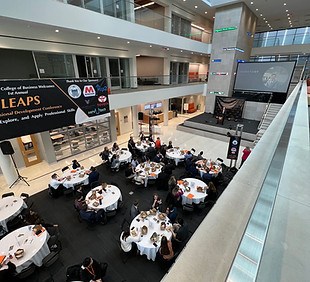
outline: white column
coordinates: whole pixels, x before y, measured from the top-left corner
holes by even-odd
[[[172,16],[171,9],[171,5],[167,6],[166,5],[164,12],[164,17],[165,15],[164,22],[164,31],[171,33],[171,20]]]
[[[116,125],[115,114],[115,110],[111,110],[110,113],[111,114],[110,119],[110,126],[111,138],[111,142],[115,142],[117,139]]]
[[[163,85],[169,85],[170,83],[170,58],[164,58],[163,71],[163,76],[164,74],[163,81]]]
[[[169,105],[169,101],[170,100],[166,99],[162,101],[162,105],[164,117],[164,121],[163,125],[166,126],[168,126],[168,115]]]
[[[135,137],[135,138],[139,136],[139,129],[138,112],[137,105],[131,107],[132,111],[132,115],[133,127],[133,137]]]
[[[137,88],[137,67],[136,58],[135,56],[129,59],[131,60],[129,60],[130,66],[130,84],[131,88]]]
[[[0,153],[0,166],[7,184],[10,186],[17,178],[18,177],[17,174],[16,170],[12,161],[10,155],[4,155],[1,151]]]

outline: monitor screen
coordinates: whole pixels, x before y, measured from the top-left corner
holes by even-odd
[[[247,91],[264,92],[283,93],[287,93],[296,63],[295,61],[288,61],[286,62],[264,62],[242,63],[238,63],[237,70],[234,87],[234,91]]]
[[[161,108],[162,107],[162,103],[161,102],[157,102],[159,103],[156,103],[156,108]]]
[[[145,110],[149,110],[151,107],[151,105],[149,104],[145,104],[144,109]]]

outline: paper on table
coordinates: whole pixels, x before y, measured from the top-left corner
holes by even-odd
[[[195,196],[193,194],[189,193],[187,196],[187,198],[191,199]]]

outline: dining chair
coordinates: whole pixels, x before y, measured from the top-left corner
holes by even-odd
[[[190,213],[194,211],[194,206],[190,204],[186,204],[184,205],[183,205],[182,209],[184,210],[182,211],[189,212]]]
[[[59,258],[59,253],[54,251],[53,251],[49,253],[42,261],[43,266],[46,268],[48,268],[54,264]]]
[[[115,210],[107,210],[106,213],[107,218],[111,218],[115,216],[116,216],[117,212],[116,208]]]
[[[13,196],[15,196],[14,192],[10,192],[2,194],[2,198]]]
[[[64,172],[69,169],[69,166],[66,166],[62,168],[61,171]]]
[[[24,201],[28,201],[26,200],[30,197],[29,194],[23,192],[23,193],[20,194],[20,199],[21,197]]]
[[[15,277],[19,279],[20,280],[24,279],[30,276],[36,272],[36,266],[33,264],[30,265],[17,274],[16,275]]]
[[[100,186],[100,185],[99,181],[95,181],[91,183],[90,188],[92,189],[97,187]]]

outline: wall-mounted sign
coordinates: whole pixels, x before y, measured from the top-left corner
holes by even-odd
[[[222,95],[224,95],[224,92],[222,91],[210,91],[209,94]]]
[[[215,63],[223,61],[220,59],[213,59],[212,62],[216,62]]]
[[[3,140],[35,133],[70,125],[79,124],[93,119],[97,119],[110,116],[108,95],[110,92],[105,79],[48,79],[44,80],[22,80],[0,81],[0,140]]]
[[[245,50],[235,47],[224,47],[223,50],[226,51],[238,51],[243,53],[244,51]]]
[[[237,59],[238,64],[239,63],[243,63],[247,61],[243,60]]]
[[[234,26],[235,27],[228,27],[220,28],[215,30],[216,33],[228,31],[236,30],[238,28]]]
[[[226,72],[211,72],[211,75],[228,75],[228,73]]]

